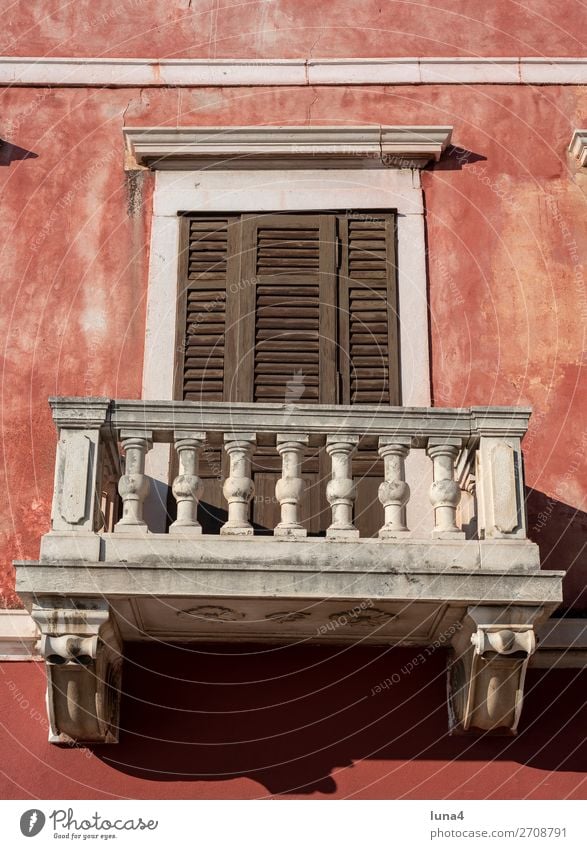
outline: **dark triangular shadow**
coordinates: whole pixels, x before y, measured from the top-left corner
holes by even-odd
[[[33,158],[38,158],[38,154],[20,147],[6,140],[0,139],[0,166],[8,166],[13,162]]]

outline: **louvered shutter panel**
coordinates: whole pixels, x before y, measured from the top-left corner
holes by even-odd
[[[185,400],[220,401],[224,399],[225,365],[225,339],[227,283],[231,264],[236,261],[231,248],[231,228],[236,226],[237,219],[212,216],[190,216],[183,221],[184,230],[182,262],[184,272],[180,297],[178,350],[182,353],[175,395]]]
[[[243,225],[243,268],[244,288],[252,290],[244,297],[243,314],[252,314],[249,340],[244,344],[250,348],[250,400],[289,404],[337,401],[332,393],[336,385],[335,340],[336,245],[334,216],[301,214],[297,215],[269,215],[247,219]],[[250,278],[252,286],[245,285]]]
[[[341,371],[343,378],[343,397],[345,403],[369,403],[398,404],[398,367],[394,221],[391,215],[373,213],[355,216],[341,217],[339,224],[342,242],[339,321],[341,344]]]

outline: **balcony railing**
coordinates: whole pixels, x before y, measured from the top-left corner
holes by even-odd
[[[448,686],[452,727],[516,731],[526,668],[535,647],[534,628],[560,604],[562,573],[540,570],[538,547],[526,538],[521,442],[530,417],[527,409],[484,407],[449,409],[131,401],[90,398],[61,398],[50,401],[59,433],[51,531],[42,538],[40,561],[17,562],[17,589],[39,627],[47,666],[51,741],[113,742],[117,737],[117,709],[123,640],[294,642],[372,642],[392,645],[451,646]],[[216,535],[204,534],[198,520],[199,458],[224,451],[224,479],[213,481],[227,503],[225,520]],[[176,518],[165,533],[153,532],[145,505],[151,483],[146,468],[178,469],[170,486],[177,505]],[[279,516],[259,536],[249,514],[260,455],[272,459]],[[323,488],[330,518],[322,524],[325,538],[309,538],[303,521],[305,456],[328,480]],[[355,515],[357,480],[373,452],[381,474],[376,501],[368,506],[370,520],[376,511],[378,531],[362,538]],[[168,488],[162,473],[163,489],[152,486],[162,504]],[[422,500],[422,480],[430,492]]]
[[[200,455],[211,446],[226,452],[228,473],[220,483],[228,514],[219,535],[237,541],[256,535],[248,513],[254,490],[251,462],[258,439],[280,456],[281,476],[274,487],[281,518],[271,530],[274,539],[303,540],[308,533],[301,520],[304,492],[302,465],[306,451],[323,447],[329,459],[329,478],[325,491],[332,517],[325,533],[326,540],[353,541],[361,536],[353,520],[356,489],[352,458],[366,441],[377,449],[383,471],[378,491],[380,524],[377,541],[392,544],[406,538],[460,540],[473,535],[478,539],[526,539],[521,443],[531,412],[525,408],[474,407],[464,409],[222,403],[131,401],[96,398],[55,398],[50,401],[59,434],[51,531],[74,536],[113,531],[114,535],[142,535],[150,532],[143,508],[151,485],[144,466],[154,443],[167,443],[176,453],[177,473],[171,487],[177,506],[177,517],[168,530],[169,537],[199,537],[203,532],[196,515],[202,486],[198,473]],[[410,453],[419,453],[430,466],[429,508],[431,533],[409,528],[406,518],[411,482],[406,475],[406,459]],[[116,511],[117,491],[123,510]]]

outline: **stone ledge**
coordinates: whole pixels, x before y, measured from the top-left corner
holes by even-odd
[[[0,661],[20,661],[33,659],[38,660],[42,659],[37,646],[39,638],[39,633],[34,621],[27,610],[13,610],[1,609],[0,614]]]
[[[476,571],[538,570],[540,566],[538,545],[524,539],[472,540],[458,540],[406,537],[395,539],[331,539],[319,537],[292,539],[254,536],[232,538],[203,534],[196,537],[150,533],[108,533],[91,535],[53,532],[42,537],[40,563],[57,564],[69,562],[171,565],[186,562],[205,567],[211,566],[253,568],[295,568],[299,570],[340,570],[391,571],[399,569],[417,569]]]
[[[88,86],[92,87],[241,86],[376,85],[451,84],[503,84],[580,85],[587,82],[587,62],[584,58],[566,57],[372,57],[273,59],[172,59],[154,58],[28,57],[0,56],[0,84],[7,86]]]
[[[17,562],[17,591],[27,604],[35,596],[69,595],[116,597],[149,596],[163,597],[176,596],[199,598],[214,596],[253,598],[376,598],[389,600],[454,601],[464,604],[541,604],[551,614],[562,601],[561,584],[564,573],[555,571],[518,571],[488,570],[473,572],[456,569],[427,568],[397,569],[380,564],[378,569],[334,563],[330,569],[318,567],[314,564],[290,562],[262,567],[257,564],[222,565],[179,561],[173,565],[117,563],[48,565],[37,562]]]

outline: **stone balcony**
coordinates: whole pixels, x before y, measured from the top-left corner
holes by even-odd
[[[535,626],[549,616],[561,601],[562,573],[541,570],[537,546],[527,539],[521,443],[531,411],[519,408],[478,407],[461,409],[134,401],[85,398],[60,398],[50,401],[59,434],[51,531],[42,538],[40,561],[17,563],[17,590],[40,627],[48,674],[52,741],[115,741],[123,641],[156,639],[175,641],[363,642],[418,646],[445,645],[451,648],[449,716],[453,730],[515,731],[520,713],[525,669],[535,647]],[[175,451],[177,474],[172,485],[178,515],[165,533],[152,532],[145,517],[150,484],[145,468],[149,453],[160,445]],[[354,523],[353,457],[368,440],[382,460],[383,476],[375,505],[381,523],[377,536],[362,538]],[[274,491],[281,517],[270,534],[258,535],[248,517],[253,492],[251,460],[258,441],[280,458],[282,472]],[[211,445],[227,454],[227,474],[221,486],[226,505],[226,520],[217,535],[203,533],[197,519],[199,456]],[[325,493],[332,519],[323,536],[309,536],[300,518],[304,504],[303,458],[312,449],[322,450],[330,465]],[[75,680],[80,712],[66,695]],[[430,477],[424,498],[421,481]],[[408,516],[419,518],[411,530]]]

